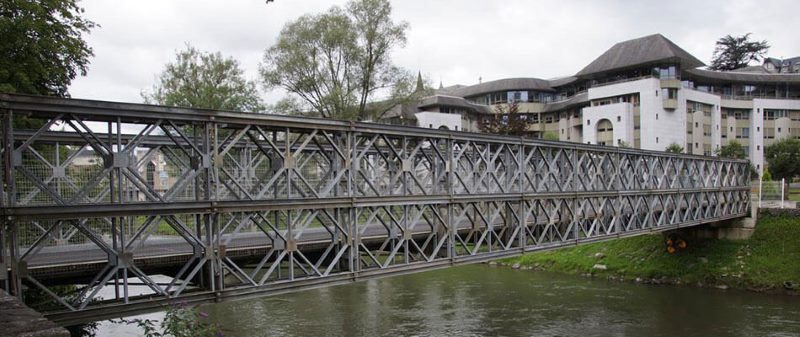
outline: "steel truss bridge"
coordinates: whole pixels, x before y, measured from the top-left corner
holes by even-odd
[[[750,209],[748,163],[736,160],[480,134],[320,119],[2,94],[0,100],[2,123],[2,215],[0,284],[57,322],[71,324],[156,310],[175,300],[197,303],[263,295],[500,258],[532,251],[711,223],[747,215]]]

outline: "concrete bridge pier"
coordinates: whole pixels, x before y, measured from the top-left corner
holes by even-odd
[[[745,240],[751,237],[755,230],[758,214],[758,208],[756,203],[751,203],[751,209],[748,216],[740,218],[732,219],[709,223],[705,225],[686,228],[679,230],[678,232],[689,237],[702,239],[711,238],[731,240]]]

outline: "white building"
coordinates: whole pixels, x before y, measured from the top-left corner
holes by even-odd
[[[717,149],[733,141],[741,143],[759,172],[764,168],[764,147],[777,140],[791,137],[800,139],[800,58],[781,60],[769,58],[763,64],[725,72],[704,70],[702,62],[661,35],[657,34],[618,43],[573,76],[547,80],[535,78],[512,78],[486,82],[470,86],[457,85],[436,90],[435,94],[421,99],[414,105],[401,107],[388,121],[429,128],[479,132],[480,122],[498,111],[495,107],[513,102],[518,105],[520,116],[527,125],[527,135],[531,137],[556,137],[560,140],[612,146],[627,146],[651,150],[663,150],[672,144],[681,145],[686,153],[701,155],[714,155]]]

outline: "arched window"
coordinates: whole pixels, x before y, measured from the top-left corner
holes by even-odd
[[[614,140],[613,131],[613,124],[607,119],[601,119],[597,124],[597,135],[596,137],[598,145],[613,145],[613,138]]]
[[[440,130],[449,130],[449,128],[447,126],[443,125],[438,128]]]
[[[148,162],[146,167],[146,171],[145,178],[149,187],[154,189],[154,183],[156,179],[156,167],[154,163],[152,162]]]

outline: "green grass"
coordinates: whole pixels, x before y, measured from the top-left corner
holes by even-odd
[[[712,239],[686,239],[690,247],[673,255],[666,252],[663,235],[659,234],[626,238],[551,251],[527,254],[522,256],[503,260],[502,262],[554,271],[577,274],[592,273],[599,276],[613,276],[628,279],[666,279],[671,282],[692,283],[701,283],[705,285],[724,284],[732,287],[769,289],[782,287],[784,281],[800,282],[800,219],[788,216],[761,215],[753,237],[747,240],[735,241]],[[591,269],[596,264],[604,264],[608,270]],[[604,254],[603,258],[594,257],[596,253]]]

